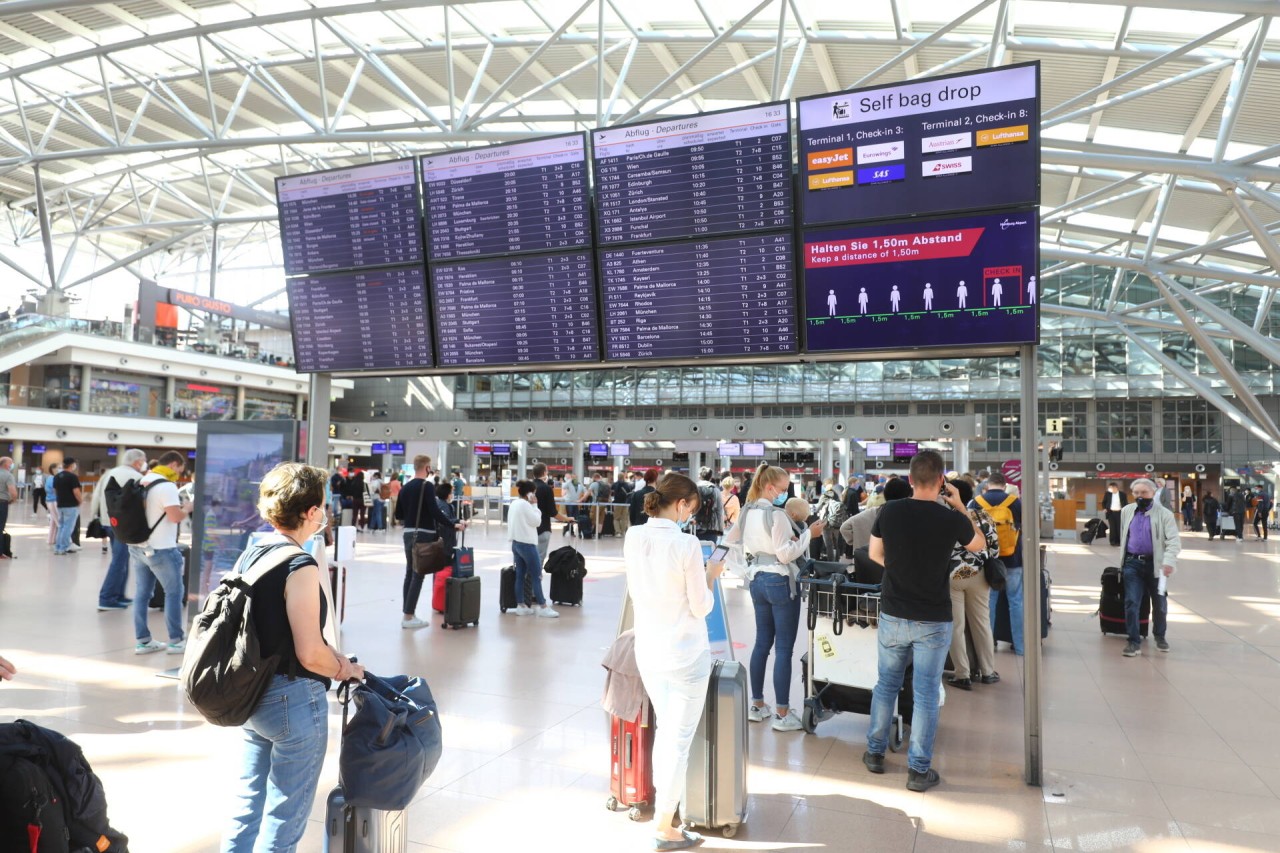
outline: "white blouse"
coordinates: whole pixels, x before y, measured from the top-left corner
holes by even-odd
[[[673,521],[652,517],[647,524],[629,528],[625,536],[623,550],[629,592],[633,605],[636,661],[641,669],[649,672],[674,671],[690,666],[711,649],[705,619],[713,608],[713,595],[709,588],[699,540],[681,531]]]
[[[786,565],[807,553],[812,535],[807,525],[797,538],[787,514],[763,499],[743,507],[737,523],[724,538],[724,544],[729,545],[735,572],[746,569],[745,554],[770,554],[776,557],[778,564],[762,564],[757,570],[786,574]]]
[[[508,514],[508,541],[538,545],[538,534],[537,529],[541,524],[542,516],[537,507],[524,498],[516,497],[510,503]]]

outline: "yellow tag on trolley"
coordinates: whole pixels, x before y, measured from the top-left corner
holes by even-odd
[[[815,646],[825,659],[830,659],[835,658],[837,653],[831,642],[830,638],[824,635],[819,635],[814,638]]]

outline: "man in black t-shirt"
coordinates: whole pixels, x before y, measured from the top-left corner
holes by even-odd
[[[535,483],[535,493],[536,503],[543,518],[537,529],[538,537],[538,550],[540,562],[545,565],[550,543],[552,521],[570,522],[571,518],[559,511],[556,504],[553,487],[547,482],[547,466],[540,462],[534,465],[532,471]]]
[[[644,501],[647,494],[655,490],[654,484],[658,476],[658,469],[647,469],[643,476],[643,486],[635,490],[631,495],[629,508],[630,524],[634,526],[644,524],[648,521],[648,516],[644,509]]]
[[[870,557],[884,566],[878,634],[879,679],[873,692],[868,747],[862,761],[872,773],[884,773],[884,755],[895,706],[909,664],[913,664],[914,707],[908,758],[908,790],[923,791],[940,783],[940,776],[931,766],[943,666],[950,646],[952,615],[949,584],[952,550],[957,543],[972,553],[985,549],[986,538],[967,513],[955,490],[946,487],[942,456],[927,449],[913,457],[910,467],[912,498],[886,504],[875,519],[869,549]]]
[[[77,474],[78,468],[77,461],[71,457],[66,457],[63,462],[63,470],[53,478],[53,486],[58,514],[58,528],[54,553],[60,555],[80,550],[79,545],[73,543],[73,534],[78,532],[80,507],[82,502],[82,486]]]

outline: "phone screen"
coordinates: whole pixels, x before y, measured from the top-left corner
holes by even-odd
[[[709,563],[722,562],[727,556],[729,550],[727,546],[721,545],[717,545],[713,550],[708,560]]]

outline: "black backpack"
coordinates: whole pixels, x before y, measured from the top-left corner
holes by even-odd
[[[252,715],[278,668],[282,654],[263,657],[253,620],[254,584],[272,571],[305,552],[289,542],[267,547],[256,555],[253,567],[242,574],[239,565],[226,575],[206,599],[201,611],[194,620],[188,639],[180,674],[186,697],[208,722],[221,726],[241,726]]]
[[[111,827],[107,817],[107,804],[103,786],[76,743],[57,732],[23,720],[0,725],[0,850],[31,851],[37,853],[90,850],[106,853],[127,853],[128,838]],[[30,824],[40,827],[40,842],[32,848],[27,828]]]
[[[166,515],[162,514],[155,524],[148,526],[146,514],[146,497],[152,487],[168,481],[161,477],[143,487],[140,479],[129,479],[122,486],[112,477],[107,484],[104,493],[105,503],[113,532],[117,540],[125,544],[144,545]]]
[[[548,556],[544,570],[551,575],[558,575],[568,580],[576,580],[586,575],[585,556],[571,546],[565,546],[552,551]]]
[[[721,532],[722,528],[717,522],[717,511],[720,505],[720,495],[713,486],[697,485],[700,502],[695,519],[696,528],[702,531]]]

